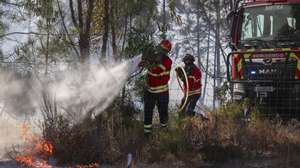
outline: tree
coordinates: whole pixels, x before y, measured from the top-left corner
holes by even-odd
[[[2,21],[3,14],[2,7],[1,5],[0,8],[0,35],[5,33],[6,26],[5,25]],[[4,56],[3,58],[3,54],[0,48],[0,62],[3,62]],[[2,41],[2,39],[0,39],[0,44]]]
[[[69,0],[69,4],[71,15],[72,21],[79,35],[78,41],[80,53],[80,60],[83,64],[85,62],[89,59],[90,53],[90,41],[91,33],[90,35],[92,23],[92,16],[94,11],[95,5],[95,0],[77,0],[77,11],[75,10],[75,6],[73,0]]]
[[[34,36],[28,35],[28,41],[23,44],[16,47],[15,51],[16,59],[24,61],[29,65],[37,72],[42,68],[44,68],[44,73],[48,75],[49,68],[49,64],[57,62],[58,60],[62,58],[65,60],[67,59],[68,47],[66,40],[65,35],[62,29],[56,25],[60,24],[60,20],[57,19],[59,14],[58,9],[55,5],[55,0],[44,1],[40,0],[36,1],[28,0],[23,0],[22,3],[25,7],[25,11],[29,13],[23,17],[27,18],[30,22],[31,18],[35,18],[36,21],[34,22],[36,29],[33,34]],[[20,12],[25,12],[21,10]]]
[[[102,44],[101,57],[104,58],[105,58],[106,54],[107,45],[109,30],[110,15],[109,14],[109,0],[104,0],[104,22],[103,20],[104,28],[104,33],[102,38],[103,40],[102,39]]]

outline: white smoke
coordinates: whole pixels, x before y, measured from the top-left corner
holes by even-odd
[[[0,116],[0,136],[1,134],[0,143],[0,160],[3,159],[7,159],[6,153],[10,151],[14,145],[19,144],[22,142],[21,132],[20,125],[19,121],[16,120],[2,113]]]
[[[39,78],[31,76],[29,77],[21,77],[15,73],[1,70],[0,75],[0,132],[0,160],[1,158],[1,153],[5,147],[10,147],[16,143],[20,143],[20,126],[24,120],[28,121],[28,117],[33,116],[41,116],[41,110],[43,103],[42,93],[48,93],[53,101],[57,104],[58,108],[71,110],[77,121],[86,116],[87,112],[91,111],[96,115],[104,111],[119,94],[127,79],[130,74],[136,71],[138,61],[140,57],[139,58],[115,65],[108,68],[92,66],[85,71],[83,67],[76,70],[62,71],[52,74],[51,77]]]
[[[123,63],[112,67],[108,68],[110,69],[104,68],[90,67],[87,72],[75,71],[63,73],[58,75],[58,79],[53,82],[49,83],[47,91],[48,89],[53,96],[54,96],[57,103],[65,108],[70,109],[75,109],[72,111],[83,112],[87,112],[92,110],[97,115],[110,105],[110,104],[114,99],[120,92],[120,90],[124,85],[128,76],[128,63]],[[85,114],[78,114],[77,112],[76,116],[84,117]],[[80,108],[84,111],[78,110],[73,108]]]
[[[0,73],[0,101],[4,106],[6,112],[15,117],[20,118],[26,116],[30,116],[38,111],[42,102],[42,92],[49,94],[51,99],[56,102],[57,105],[65,109],[73,107],[80,108],[84,108],[82,112],[91,110],[93,108],[97,115],[106,108],[113,100],[117,96],[125,82],[128,76],[128,66],[127,62],[107,68],[102,67],[100,68],[94,66],[87,69],[81,68],[74,70],[57,72],[50,77],[42,78],[32,77],[20,77],[13,73],[7,71]],[[75,114],[78,115],[86,115],[84,114]]]
[[[33,107],[37,105],[35,101],[39,99],[34,98],[36,93],[35,94],[34,87],[35,87],[33,83],[35,83],[30,78],[26,77],[21,78],[20,76],[13,72],[5,71],[1,71],[0,74],[0,103],[3,107],[2,106],[2,111],[6,112],[10,115],[12,115],[20,118],[33,113],[35,109]]]

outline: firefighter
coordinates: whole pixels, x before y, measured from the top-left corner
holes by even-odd
[[[195,115],[195,111],[194,110],[197,103],[201,95],[201,74],[202,76],[200,69],[194,64],[195,58],[190,54],[186,54],[184,58],[183,59],[184,65],[184,69],[186,73],[188,81],[188,92],[187,89],[186,82],[183,76],[182,77],[182,72],[180,76],[181,79],[184,83],[184,88],[185,94],[183,99],[182,100],[181,106],[185,105],[184,106],[183,109],[184,115],[190,116],[194,116]],[[188,96],[187,101],[186,100],[186,96]],[[178,70],[179,69],[175,70],[178,71]]]
[[[170,77],[170,73],[172,61],[168,56],[168,52],[170,52],[172,46],[169,40],[162,40],[155,50],[151,59],[148,58],[147,60],[153,60],[147,63],[141,61],[141,66],[147,67],[146,81],[147,85],[144,94],[144,133],[146,136],[152,134],[152,127],[153,111],[155,106],[157,106],[159,114],[160,122],[160,127],[167,127],[168,121],[168,113],[169,93],[169,89],[168,84]],[[147,65],[144,64],[149,64]]]

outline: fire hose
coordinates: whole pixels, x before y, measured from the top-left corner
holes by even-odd
[[[185,70],[182,66],[178,66],[174,69],[176,69],[176,75],[177,81],[181,89],[181,90],[184,94],[184,100],[180,107],[179,106],[178,112],[181,112],[185,107],[187,103],[188,99],[189,95],[188,97],[189,86],[188,81],[188,77]],[[184,88],[181,83],[179,78],[180,78],[178,73],[177,70],[178,69],[180,69],[182,71],[184,78],[185,81],[182,82],[186,84],[186,90],[184,90]]]

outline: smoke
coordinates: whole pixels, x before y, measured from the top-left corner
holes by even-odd
[[[10,117],[3,114],[1,114],[0,117],[0,136],[1,134],[0,143],[0,160],[6,158],[6,153],[11,150],[12,146],[18,144],[22,143],[22,140],[20,127],[20,123],[14,119],[10,118]]]
[[[74,117],[74,122],[77,122],[90,115],[91,111],[95,115],[97,115],[105,110],[119,94],[127,79],[130,75],[138,71],[138,64],[141,60],[141,56],[138,56],[133,59],[127,61],[123,63],[112,65],[109,68],[93,66],[85,67],[81,67],[74,69],[54,72],[45,77],[40,77],[32,75],[26,75],[15,72],[11,70],[6,70],[0,69],[0,140],[0,160],[5,152],[10,149],[15,144],[21,144],[22,140],[20,126],[23,122],[36,123],[37,120],[41,120],[43,104],[43,96],[47,95],[49,100],[56,104],[59,110],[67,115]]]
[[[22,77],[18,74],[14,72],[5,71],[1,71],[0,76],[0,103],[3,107],[2,106],[2,110],[15,117],[23,117],[29,115],[30,115],[36,111],[33,107],[37,106],[36,105],[36,102],[34,98],[35,93],[33,81],[30,77]]]
[[[56,102],[63,107],[72,111],[76,113],[74,115],[80,118],[84,117],[86,112],[92,112],[96,115],[103,111],[106,107],[107,108],[114,99],[120,92],[120,90],[124,85],[128,76],[128,63],[124,63],[109,68],[109,69],[104,68],[90,67],[87,71],[82,68],[74,71],[70,71],[65,73],[59,74],[55,77],[55,82],[48,83],[47,89],[54,97]]]
[[[55,102],[58,108],[68,114],[72,113],[77,118],[73,118],[75,122],[80,120],[87,116],[87,113],[91,112],[96,115],[105,110],[119,94],[121,89],[124,85],[129,75],[132,71],[132,63],[128,62],[115,65],[108,68],[92,66],[88,68],[80,68],[64,71],[60,71],[46,77],[40,78],[34,76],[22,75],[18,75],[18,73],[1,70],[0,73],[0,116],[0,159],[5,147],[10,147],[14,144],[20,142],[20,129],[19,127],[23,121],[25,121],[41,119],[41,111],[43,103],[43,95],[47,94],[49,96],[49,100]]]
[[[2,71],[0,74],[0,103],[2,103],[4,107],[4,111],[16,118],[25,118],[39,112],[42,103],[43,93],[45,93],[60,107],[64,109],[69,109],[75,111],[79,111],[83,114],[76,114],[74,115],[84,116],[86,111],[93,111],[96,115],[109,106],[109,105],[120,92],[120,90],[125,83],[128,76],[128,63],[123,63],[118,65],[112,66],[109,68],[92,66],[88,68],[81,68],[57,72],[48,77],[38,78],[35,76],[21,76],[12,72]]]

